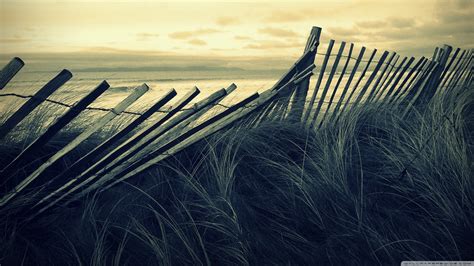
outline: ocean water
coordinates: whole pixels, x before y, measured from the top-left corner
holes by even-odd
[[[68,104],[74,104],[105,79],[112,86],[93,103],[91,107],[112,108],[129,94],[136,87],[145,83],[151,88],[148,92],[127,109],[128,111],[141,112],[154,103],[171,89],[175,89],[179,94],[169,102],[170,106],[195,86],[200,89],[200,93],[191,103],[198,101],[214,92],[235,83],[238,87],[232,94],[227,96],[221,103],[226,105],[230,105],[256,92],[262,92],[272,87],[292,64],[288,64],[288,68],[282,68],[282,64],[273,67],[240,65],[234,65],[223,62],[189,62],[177,61],[172,64],[167,61],[151,61],[146,57],[133,58],[128,61],[109,56],[104,58],[60,57],[32,57],[25,60],[27,64],[14,78],[0,94],[13,93],[24,95],[32,95],[50,80],[66,66],[70,66],[73,78],[48,98]],[[16,110],[27,99],[10,97],[0,97],[0,113],[5,114]],[[353,63],[351,63],[345,75],[341,80],[338,90],[334,96],[334,101],[338,100],[347,82]],[[313,94],[319,72],[316,67],[309,86],[308,99]],[[339,78],[340,72],[336,72],[324,101],[327,102],[331,96],[333,89]],[[329,66],[323,76],[317,100],[326,86],[330,68]],[[369,70],[361,80],[352,100],[356,99],[357,93],[364,85],[371,73]],[[359,79],[361,73],[357,72],[349,88],[349,94]],[[0,63],[4,64],[9,61],[7,57],[0,57]],[[47,109],[55,109],[54,105],[46,103]]]
[[[137,101],[142,106],[149,106],[171,89],[175,89],[178,93],[174,100],[179,99],[184,94],[196,86],[201,91],[193,102],[197,101],[220,89],[228,87],[234,82],[238,89],[228,96],[227,102],[233,102],[246,97],[255,92],[261,92],[271,87],[279,78],[279,74],[258,73],[242,71],[235,72],[217,71],[191,71],[181,72],[177,71],[155,72],[147,71],[143,72],[133,71],[131,72],[73,72],[73,78],[51,95],[50,99],[72,104],[88,93],[104,79],[111,85],[109,89],[94,102],[91,106],[107,108],[112,107],[125,97],[136,87],[144,83],[151,87],[149,91]],[[0,93],[15,93],[23,95],[32,95],[54,77],[59,72],[35,72],[21,71]],[[20,104],[26,99],[10,97],[0,97],[0,108],[4,111]]]

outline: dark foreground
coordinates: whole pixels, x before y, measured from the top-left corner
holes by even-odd
[[[126,264],[131,265],[178,264],[259,265],[263,264],[308,265],[351,265],[398,264],[403,260],[474,260],[473,171],[474,94],[471,86],[460,95],[433,99],[427,111],[402,118],[396,109],[381,109],[374,106],[359,109],[342,117],[337,124],[328,124],[316,131],[302,129],[300,125],[280,122],[265,123],[254,129],[232,129],[220,132],[193,145],[149,171],[103,193],[90,195],[80,203],[56,210],[25,224],[18,216],[1,213],[0,259],[1,265],[87,265]],[[5,158],[12,157],[16,150],[4,143],[1,148]],[[45,153],[55,152],[54,142],[45,148]]]

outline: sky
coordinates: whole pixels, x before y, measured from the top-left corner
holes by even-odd
[[[87,54],[142,55],[213,58],[294,58],[301,54],[312,26],[322,27],[322,47],[330,39],[352,42],[357,45],[399,52],[403,55],[430,56],[435,47],[445,43],[464,48],[474,48],[474,0],[405,0],[393,1],[353,0],[285,2],[273,1],[225,1],[215,2],[189,1],[158,1],[104,0],[100,1],[76,0],[0,0],[0,54],[22,55],[31,53],[38,54]]]

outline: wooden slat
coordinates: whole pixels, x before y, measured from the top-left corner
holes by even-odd
[[[336,94],[340,84],[346,72],[346,70],[348,66],[351,59],[353,49],[354,45],[355,44],[351,43],[349,49],[348,55],[347,56],[346,61],[344,65],[340,75],[335,86],[331,95],[330,98],[328,105],[321,120],[320,125],[321,126],[325,120],[325,119],[329,112],[330,114],[330,107],[331,107]]]
[[[308,127],[313,128],[323,104],[326,97],[327,93],[329,90],[334,76],[338,67],[340,59],[344,51],[346,42],[341,42],[341,44],[339,50],[337,54],[330,73],[323,90],[319,101],[312,119],[312,121]]]
[[[420,91],[413,104],[415,106],[424,106],[428,104],[431,100],[434,95],[435,95],[438,88],[440,72],[443,67],[439,65],[439,63],[435,65],[435,66],[428,77],[428,78],[421,88]]]
[[[401,102],[401,105],[405,106],[409,104],[418,94],[420,91],[421,86],[423,85],[437,63],[436,61],[428,61],[428,64],[426,68],[421,74],[413,86],[408,92]]]
[[[384,52],[380,58],[376,66],[367,80],[361,90],[358,94],[358,96],[352,105],[348,107],[349,112],[358,106],[358,105],[362,100],[366,92],[377,75],[379,70],[382,66],[385,60],[388,55],[388,51],[384,51]],[[374,52],[369,60],[370,61],[372,61],[374,56],[375,56],[375,52]]]
[[[443,86],[446,81],[446,76],[451,69],[451,67],[453,63],[457,57],[458,53],[460,52],[460,48],[457,48],[454,53],[449,62],[446,66],[440,78],[440,83],[442,88]],[[451,72],[452,74],[452,71]]]
[[[365,47],[362,47],[357,58],[350,75],[348,80],[345,85],[345,86],[333,111],[330,119],[329,122],[333,122],[336,117],[338,112],[339,112],[340,108],[354,77],[357,72],[358,68],[363,57],[366,49]]]
[[[412,89],[418,81],[423,75],[427,70],[429,66],[430,62],[430,60],[426,58],[425,58],[422,64],[417,72],[413,78],[406,87],[402,93],[400,93],[400,94],[396,100],[398,103],[401,102],[402,97],[405,97],[408,92]]]
[[[1,125],[0,130],[0,139],[4,138],[8,133],[39,105],[48,97],[71,78],[72,78],[72,73],[67,70],[62,70],[59,74],[41,88],[33,97],[28,100],[11,116]]]
[[[465,60],[467,53],[467,52],[465,49],[461,54],[454,66],[452,67],[452,71],[444,77],[441,84],[440,85],[441,89],[442,87],[443,89],[446,84],[451,78],[458,68],[461,62],[463,62],[463,60]],[[446,71],[445,73],[447,73]],[[458,49],[459,51],[459,48]],[[454,60],[454,57],[453,58]]]
[[[436,67],[433,71],[432,75],[430,75],[430,79],[423,88],[421,92],[421,97],[419,97],[415,103],[416,105],[421,104],[425,104],[429,103],[434,95],[435,95],[441,81],[441,76],[446,67],[446,63],[452,50],[452,47],[448,45],[444,45],[437,59],[438,63]]]
[[[440,49],[439,47],[435,47],[435,49],[432,57],[432,61],[437,61],[437,59],[439,55]]]
[[[467,71],[472,71],[471,65],[473,61],[473,50],[469,50],[468,54],[465,61],[459,68],[456,72],[456,73],[447,86],[446,90],[449,92],[456,88],[461,80],[462,74],[466,72]]]
[[[396,67],[397,64],[400,57],[401,56],[395,53],[393,63],[392,62],[387,66],[389,67],[387,72],[384,76],[383,79],[377,87],[373,95],[370,100],[370,102],[374,102],[382,96],[379,95],[383,95],[383,93],[390,84],[390,79],[393,75],[393,71]]]
[[[307,96],[307,92],[309,87],[310,82],[308,78],[298,85],[295,91],[292,104],[291,105],[291,110],[289,114],[289,119],[293,121],[297,122],[301,121]],[[314,63],[314,61],[318,46],[321,33],[321,28],[317,27],[313,27],[312,29],[305,48],[305,52],[309,51],[311,47],[315,46],[315,52],[312,57],[308,58],[306,62],[306,66],[302,66],[305,68],[310,65]]]
[[[49,191],[52,185],[50,183],[56,180],[65,181],[69,182],[66,178],[74,172],[81,171],[88,165],[99,155],[109,148],[114,144],[125,137],[128,134],[152,115],[155,113],[178,94],[176,92],[173,88],[162,97],[154,104],[141,115],[134,120],[121,130],[113,135],[78,160],[58,175],[50,180],[52,181],[47,185]],[[52,193],[48,195],[38,202],[33,208],[34,208],[41,204],[62,191],[62,190],[66,188],[63,183],[63,186],[56,190]],[[143,86],[147,86],[145,83]]]
[[[389,101],[393,99],[392,93],[397,89],[397,86],[400,81],[405,74],[409,67],[410,67],[414,60],[414,57],[411,57],[405,64],[402,68],[393,82],[389,90],[388,90],[380,104],[380,105],[384,105],[385,104]],[[399,87],[397,91],[398,91],[402,88]],[[402,63],[401,66],[403,63],[402,61]]]
[[[99,130],[115,117],[119,115],[129,106],[149,90],[148,86],[140,86],[134,90],[131,94],[118,104],[109,112],[99,119],[94,125],[87,129],[78,136],[59,151],[57,152],[26,178],[21,181],[14,189],[2,197],[0,201],[0,207],[5,205],[7,203],[16,195],[23,190],[37,178],[53,165],[57,161],[69,153],[94,133]]]
[[[319,42],[320,37],[322,29],[322,28],[314,26],[313,26],[311,30],[310,34],[306,43],[304,52],[309,51],[313,46],[317,46],[317,44],[315,43]]]
[[[65,126],[76,117],[90,104],[109,88],[109,84],[105,81],[101,83],[78,102],[64,114],[51,124],[42,135],[37,138],[30,144],[11,162],[7,166],[2,169],[0,173],[6,178],[5,175],[10,174],[16,170],[20,164],[24,163],[29,157],[34,156],[37,151],[50,140]]]
[[[366,101],[367,103],[372,102],[373,99],[377,93],[379,88],[379,84],[381,87],[383,83],[382,79],[383,80],[385,81],[384,77],[386,78],[385,72],[386,74],[387,69],[389,69],[391,63],[394,58],[395,58],[396,54],[395,52],[392,52],[390,57],[388,61],[385,65],[382,71],[369,94]]]
[[[420,97],[423,97],[423,90],[433,77],[435,74],[436,69],[438,65],[438,62],[432,60],[426,72],[412,89],[407,96],[407,97],[404,98],[402,106],[406,106],[405,109],[402,114],[402,117],[405,117],[415,106]]]
[[[307,123],[310,118],[310,114],[312,113],[313,106],[314,104],[323,79],[324,75],[331,53],[335,41],[334,40],[330,40],[327,51],[325,55],[325,57],[323,61],[316,85],[311,98],[309,102],[308,106],[303,119],[303,123]]]
[[[346,101],[346,104],[343,105],[340,114],[337,116],[336,120],[336,124],[341,114],[344,114],[345,111],[351,103],[350,101],[352,98],[352,97],[356,91],[360,83],[363,79],[377,51],[378,50],[374,49],[367,62],[366,65],[353,88],[349,96]]]
[[[412,81],[416,78],[416,74],[418,74],[422,69],[424,64],[426,60],[424,56],[422,56],[410,70],[403,80],[399,87],[398,88],[394,93],[391,98],[390,97],[389,104],[391,104],[397,102],[401,95],[403,95],[405,92],[410,86],[411,82],[408,81]],[[407,84],[407,86],[404,85]]]
[[[113,181],[109,185],[109,187],[114,185],[130,177],[139,173],[155,164],[160,160],[155,159],[194,135],[196,141],[203,139],[203,135],[198,133],[205,128],[210,126],[228,116],[259,97],[258,93],[254,94],[224,110],[218,114],[212,117],[200,124],[170,141],[124,169],[120,169],[115,173],[111,173],[108,177],[92,186],[89,191],[93,190],[97,188],[108,181]],[[107,186],[103,189],[107,189]]]
[[[384,85],[380,91],[375,95],[373,102],[380,102],[381,99],[386,95],[386,91],[393,82],[393,81],[402,67],[407,58],[408,57],[405,57],[401,60],[403,61],[399,63],[398,66],[396,64],[399,58],[400,57],[397,57],[392,67],[387,76],[387,79],[383,85]],[[393,73],[392,71],[395,67],[395,71]]]
[[[11,80],[21,69],[25,64],[23,60],[17,57],[14,57],[8,64],[4,66],[2,70],[0,72],[0,90],[4,88]]]

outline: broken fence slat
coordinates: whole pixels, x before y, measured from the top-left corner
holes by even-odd
[[[15,58],[11,59],[8,64],[4,66],[2,70],[0,70],[0,90],[4,88],[11,80],[21,69],[25,64],[23,60],[18,57],[13,57]]]

